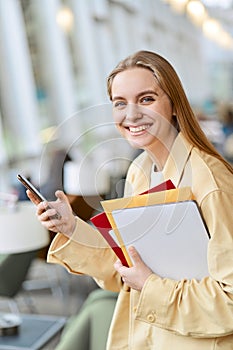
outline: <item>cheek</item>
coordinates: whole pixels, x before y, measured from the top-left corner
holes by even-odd
[[[173,113],[173,109],[172,104],[170,101],[171,100],[169,100],[165,102],[162,109],[164,117],[170,122],[171,122]]]
[[[122,111],[113,111],[113,114],[112,112],[114,122],[119,126],[119,123],[120,125],[123,121],[125,117],[124,115],[126,114]]]
[[[152,117],[154,121],[158,128],[160,125],[160,127],[171,124],[172,118],[172,110],[169,108],[165,108],[161,109],[157,109],[156,114],[155,113]]]
[[[113,116],[113,120],[115,124],[115,126],[118,131],[121,135],[123,133],[123,129],[121,125],[123,119],[122,118],[120,114],[118,113],[120,112],[117,112],[113,111],[112,116]]]
[[[115,122],[115,126],[117,130],[121,135],[121,136],[126,137],[125,132],[125,128],[123,128],[121,124],[119,122]]]

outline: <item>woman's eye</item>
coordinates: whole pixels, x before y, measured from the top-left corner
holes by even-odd
[[[155,101],[154,97],[150,96],[145,96],[147,97],[144,97],[141,99],[141,103],[146,103]]]
[[[127,104],[123,101],[117,101],[115,102],[114,103],[114,107],[117,108],[122,108]]]

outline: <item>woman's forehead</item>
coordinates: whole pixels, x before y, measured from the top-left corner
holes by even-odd
[[[160,89],[157,83],[157,81],[152,71],[148,69],[140,67],[130,68],[119,73],[114,77],[112,85],[112,96],[114,99],[114,95],[123,94],[133,93],[138,93],[138,91]]]

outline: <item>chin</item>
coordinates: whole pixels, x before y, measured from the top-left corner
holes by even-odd
[[[139,142],[137,142],[133,140],[127,139],[128,143],[135,149],[145,149],[146,147],[146,145]]]
[[[153,140],[147,138],[147,140],[144,136],[144,138],[137,137],[135,138],[129,137],[126,138],[128,142],[133,148],[140,149],[144,149],[149,146],[152,142]]]
[[[140,145],[136,144],[132,142],[129,142],[130,146],[135,149],[143,149],[145,148]]]

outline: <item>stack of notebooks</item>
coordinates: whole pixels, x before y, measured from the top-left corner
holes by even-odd
[[[120,198],[102,201],[103,212],[91,218],[92,222],[96,227],[124,265],[129,267],[134,265],[128,253],[128,247],[133,246],[137,249],[143,261],[151,268],[153,272],[164,278],[169,278],[177,280],[184,279],[195,279],[199,280],[209,275],[207,260],[207,251],[209,236],[206,228],[201,216],[190,187],[175,188],[172,182],[168,180],[144,193],[131,197]]]

